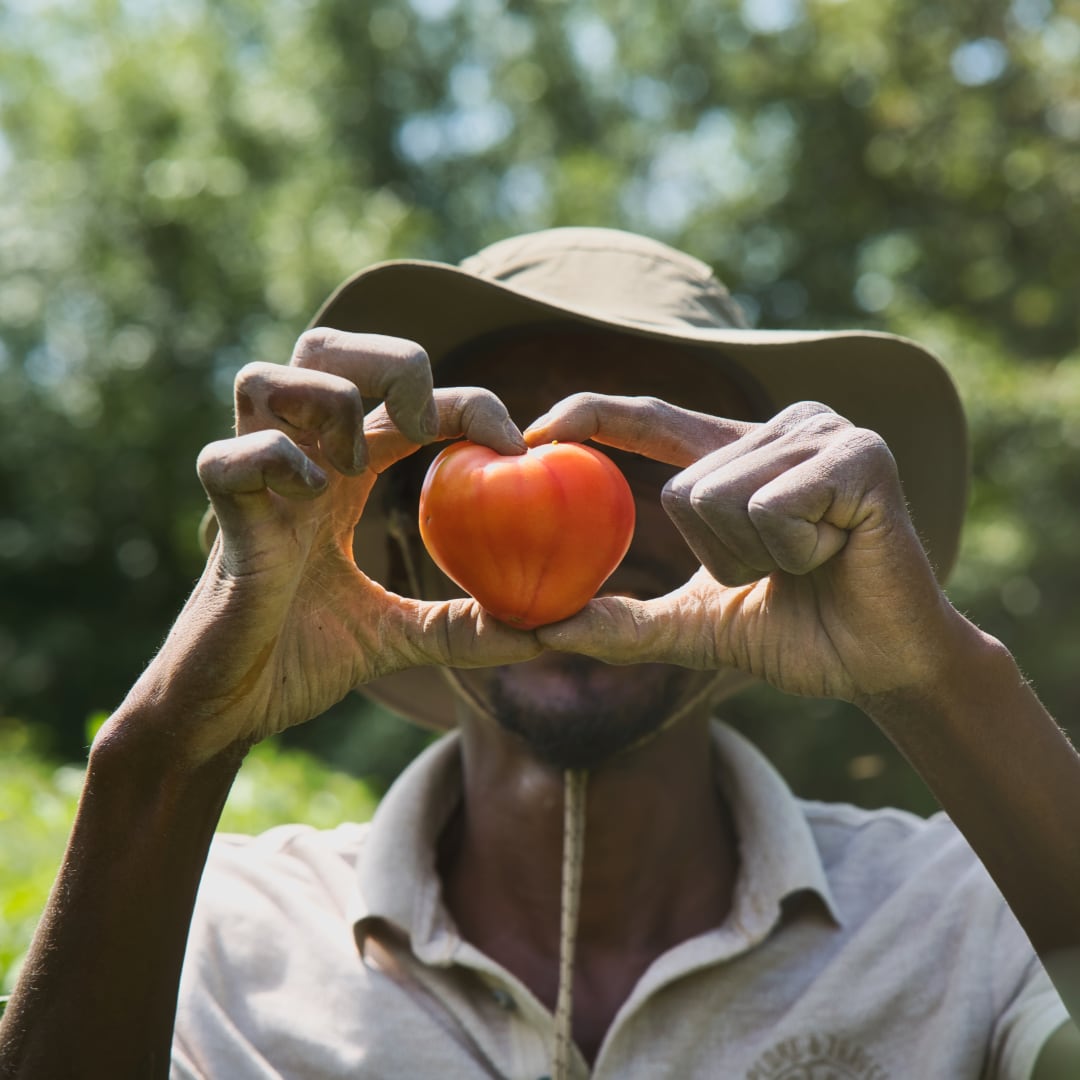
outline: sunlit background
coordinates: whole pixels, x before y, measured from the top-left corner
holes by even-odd
[[[503,235],[552,225],[599,224],[644,231],[711,262],[759,326],[876,327],[919,337],[947,360],[969,408],[976,467],[969,528],[950,592],[958,605],[1012,647],[1051,708],[1075,733],[1080,697],[1080,345],[1080,2],[1076,0],[689,0],[681,5],[650,0],[419,0],[377,3],[336,0],[9,0],[0,6],[0,721],[0,895],[10,926],[32,917],[67,827],[90,729],[117,702],[161,640],[202,565],[194,534],[205,503],[192,466],[201,445],[228,432],[231,376],[248,359],[283,360],[320,301],[350,271],[401,255],[454,260]],[[275,813],[322,820],[363,811],[421,744],[423,736],[354,699],[264,753],[236,789],[240,827],[257,827]],[[826,702],[790,702],[760,691],[735,704],[730,717],[769,751],[801,794],[931,811],[934,804],[919,781],[863,717]]]

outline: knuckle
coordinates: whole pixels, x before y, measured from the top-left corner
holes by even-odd
[[[467,423],[483,419],[499,421],[500,422],[508,418],[509,414],[505,405],[495,393],[487,389],[478,387],[471,387],[462,389],[457,405],[460,410],[463,421]]]
[[[755,528],[764,532],[771,532],[774,527],[784,516],[782,509],[778,507],[774,498],[759,492],[750,497],[747,503],[747,513]]]
[[[433,394],[439,420],[439,430],[442,435],[451,437],[485,429],[490,425],[499,425],[508,415],[505,406],[493,392],[479,387],[459,387],[451,389],[434,389]]]
[[[877,469],[895,469],[895,460],[891,450],[882,436],[871,429],[853,427],[845,434],[844,443],[847,454],[865,462],[871,467]]]
[[[224,474],[234,469],[251,466],[262,467],[269,461],[286,452],[285,445],[292,446],[291,440],[282,432],[276,429],[264,429],[233,439],[222,444],[222,451],[219,457],[219,474]]]
[[[219,440],[203,447],[196,458],[196,471],[199,478],[204,481],[217,475],[221,468],[222,454],[226,442]]]
[[[649,415],[657,414],[672,408],[669,404],[659,397],[651,395],[644,395],[633,399],[638,409],[643,413]]]
[[[866,428],[851,427],[846,438],[847,444],[857,451],[878,456],[891,456],[891,452],[882,436],[874,430]]]
[[[567,414],[594,413],[600,408],[606,396],[593,392],[581,391],[572,394],[563,399],[559,404],[560,411]]]
[[[609,408],[622,414],[629,426],[631,431],[640,437],[652,431],[670,429],[677,421],[672,407],[662,399],[655,396],[643,395],[631,397],[614,397],[608,400],[612,403]]]
[[[265,369],[265,365],[258,361],[249,361],[239,368],[234,379],[234,385],[237,391],[246,391],[254,384],[263,381]]]
[[[848,420],[833,412],[822,414],[808,422],[807,426],[817,434],[827,437],[838,434],[842,434],[854,430],[854,425]]]
[[[714,522],[743,513],[747,496],[748,485],[745,478],[729,471],[714,471],[698,479],[691,489],[689,502],[693,512],[699,517],[710,522]]]
[[[418,343],[413,340],[396,338],[397,357],[405,372],[412,374],[426,375],[430,368],[430,361],[426,350]]]
[[[810,400],[804,400],[793,403],[782,410],[778,416],[800,423],[823,414],[831,414],[833,410],[821,402]]]
[[[335,398],[340,414],[349,421],[356,421],[362,418],[364,413],[364,405],[362,393],[356,385],[346,380],[340,380],[334,384]]]
[[[271,390],[276,372],[266,370],[277,366],[253,361],[245,364],[238,370],[234,378],[233,396],[238,423],[249,419],[265,401]]]
[[[304,331],[297,340],[293,353],[293,362],[299,366],[315,366],[319,358],[328,351],[332,339],[336,336],[337,332],[329,328],[323,327],[314,327]]]
[[[661,505],[670,516],[678,516],[684,514],[691,501],[691,489],[684,478],[677,475],[667,482],[661,490],[660,497]]]
[[[494,410],[505,411],[505,405],[493,391],[483,387],[470,386],[458,388],[448,393],[458,400],[463,408],[469,409],[490,411]],[[437,390],[436,394],[441,397],[448,391]]]
[[[693,486],[689,496],[689,506],[698,517],[706,516],[719,500],[716,484],[700,481]]]
[[[366,350],[372,358],[381,361],[377,365],[384,383],[384,392],[393,382],[407,387],[420,386],[429,387],[432,381],[431,364],[426,350],[416,342],[409,339],[377,335],[367,337]]]
[[[797,429],[808,428],[817,431],[829,431],[846,426],[851,426],[848,422],[828,406],[816,401],[800,401],[788,406],[775,417],[774,421],[782,430],[789,431]]]

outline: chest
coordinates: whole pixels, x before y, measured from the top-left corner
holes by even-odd
[[[937,973],[905,971],[897,950],[837,944],[836,930],[815,925],[791,928],[740,956],[695,967],[693,945],[651,966],[611,1018],[609,1005],[583,1013],[586,1025],[575,1030],[586,1054],[577,1057],[575,1080],[673,1080],[706,1075],[749,1080],[818,1080],[893,1080],[944,1075],[956,1080],[1024,1074],[983,1072],[995,1041],[995,995],[983,979],[958,979],[949,957],[942,955]],[[239,986],[212,1001],[207,994],[182,1003],[177,1036],[194,1066],[173,1076],[265,1076],[267,1067],[280,1077],[427,1076],[537,1080],[549,1074],[554,1032],[551,1012],[515,979],[484,963],[423,966],[410,957],[359,956],[342,953],[330,967],[320,962],[318,980],[278,970],[274,984]]]

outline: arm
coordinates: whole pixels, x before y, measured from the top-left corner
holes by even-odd
[[[477,391],[433,393],[426,357],[413,345],[393,339],[319,332],[302,337],[291,366],[251,364],[238,375],[236,390],[237,436],[205,449],[198,468],[222,528],[203,575],[157,655],[95,740],[69,846],[15,992],[0,1026],[0,1079],[95,1075],[117,1079],[167,1076],[177,989],[195,895],[219,813],[245,752],[257,740],[315,716],[373,676],[429,663],[488,664],[527,658],[539,650],[535,639],[486,620],[470,600],[425,604],[388,593],[359,573],[351,556],[353,533],[377,474],[424,441],[463,434],[509,453],[522,452],[521,438],[496,399]],[[364,421],[360,391],[388,402]]]
[[[984,863],[1029,937],[1073,1019],[1050,1038],[1039,1059],[1032,1080],[1064,1080],[1080,1075],[1080,847],[1080,772],[1075,751],[1022,676],[1008,650],[957,616],[957,631],[967,644],[958,644],[948,676],[939,688],[873,698],[859,703],[910,760]]]
[[[1076,947],[1080,938],[1080,759],[1026,682],[1009,651],[958,615],[954,615],[956,637],[940,679],[934,684],[856,701],[908,758],[983,861],[1040,955],[1046,957]]]
[[[197,885],[220,811],[243,753],[224,753],[196,770],[171,770],[164,761],[142,761],[118,739],[110,747],[95,746],[65,858],[0,1030],[0,1075],[4,1078],[99,1076],[167,1077],[171,1034],[180,968]],[[121,709],[115,718],[126,726],[144,722],[137,710]]]
[[[739,423],[687,412],[657,401],[583,395],[568,399],[526,431],[527,441],[589,438],[652,456],[683,468],[664,491],[665,507],[704,567],[681,590],[647,603],[609,597],[594,601],[576,618],[537,632],[544,645],[586,653],[616,664],[652,660],[737,670],[764,680],[789,693],[840,698],[857,703],[879,724],[919,771],[989,870],[1047,967],[1075,1021],[1080,1015],[1080,758],[1026,683],[1008,651],[964,619],[945,599],[908,517],[894,462],[880,438],[851,426],[820,405],[793,406],[765,425]],[[1066,1051],[1075,1031],[1055,1041]]]

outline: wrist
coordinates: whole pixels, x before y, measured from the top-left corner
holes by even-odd
[[[1022,690],[1026,685],[1013,656],[1000,641],[981,630],[944,601],[945,614],[941,632],[934,637],[932,646],[926,650],[928,660],[911,680],[889,691],[860,696],[854,703],[886,730],[901,719],[908,724],[916,717],[948,717],[968,712],[984,701],[992,706],[1002,701],[1002,695]]]
[[[252,744],[252,739],[225,743],[211,753],[206,752],[193,729],[198,726],[182,707],[173,705],[164,698],[145,694],[138,685],[99,729],[90,748],[88,760],[88,777],[97,777],[111,786],[132,787],[142,779],[151,792],[175,786],[180,789],[197,776],[208,777],[220,774],[227,790]]]

